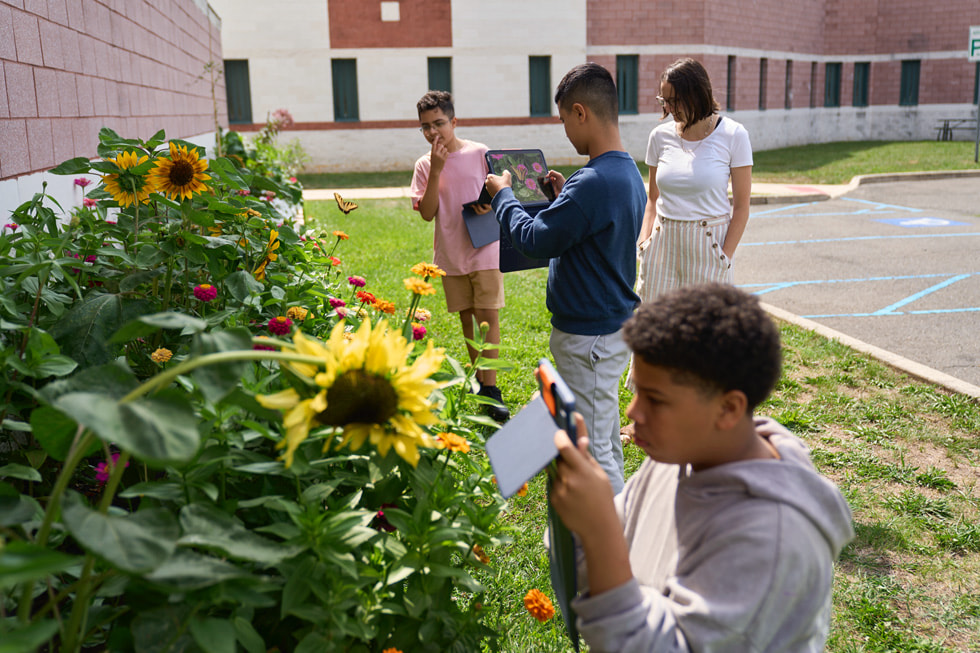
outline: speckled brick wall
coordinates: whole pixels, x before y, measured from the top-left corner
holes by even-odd
[[[0,0],[0,180],[47,169],[66,159],[78,156],[96,157],[97,133],[105,125],[125,136],[148,138],[159,129],[165,129],[169,137],[185,138],[214,131],[214,105],[205,66],[208,61],[222,61],[220,22],[203,0],[170,0],[161,3],[144,0]],[[215,88],[220,123],[227,125],[224,87],[220,77]]]

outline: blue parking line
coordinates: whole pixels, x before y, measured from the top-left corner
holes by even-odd
[[[917,300],[941,289],[949,286],[959,281],[970,277],[970,274],[961,274],[912,295],[891,305],[870,314],[876,316],[896,313],[895,309],[902,307]]]
[[[741,243],[739,247],[796,244],[827,243],[851,241],[863,241],[897,239],[936,238],[958,237],[971,236],[980,236],[980,232],[970,232],[968,233],[958,232],[956,233],[933,234],[897,235],[865,236],[853,237],[800,240],[776,241],[770,241],[751,243]]]
[[[924,210],[916,208],[893,205],[867,200],[855,198],[841,197],[840,200],[846,201],[870,204],[879,208],[889,208],[902,210],[912,212],[920,212]]]

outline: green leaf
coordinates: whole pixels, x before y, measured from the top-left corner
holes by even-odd
[[[182,501],[186,498],[183,489],[180,483],[173,481],[149,481],[135,484],[120,492],[119,496],[123,498],[142,498],[146,497],[164,501]]]
[[[245,648],[248,653],[265,653],[267,649],[266,645],[263,639],[251,624],[241,617],[235,617],[232,622],[238,642]]]
[[[64,461],[67,457],[78,427],[75,421],[56,408],[48,406],[41,406],[33,411],[31,415],[31,426],[34,437],[48,454],[53,458],[59,461]],[[83,455],[87,456],[92,454],[100,448],[100,444],[95,441]]]
[[[110,338],[109,342],[118,344],[128,342],[140,337],[145,337],[154,333],[161,329],[181,329],[181,335],[203,331],[208,326],[205,321],[189,315],[175,312],[163,312],[141,316],[125,325]]]
[[[72,307],[51,330],[51,334],[61,347],[62,353],[77,361],[83,368],[106,363],[114,358],[114,351],[107,346],[108,337],[132,317],[145,312],[146,302],[139,300],[123,300],[120,296],[102,293],[93,293]]]
[[[20,494],[9,484],[0,482],[0,526],[13,526],[22,524],[28,521],[43,519],[43,510],[34,498]]]
[[[193,618],[190,623],[190,631],[195,641],[205,653],[235,653],[236,649],[235,640],[235,629],[229,621],[223,619],[209,618]]]
[[[81,174],[89,172],[90,166],[90,160],[86,157],[77,157],[65,161],[50,170],[49,173],[57,175],[72,175]]]
[[[0,550],[0,590],[4,590],[24,582],[37,580],[60,572],[77,563],[79,558],[21,541],[11,541]]]
[[[4,630],[3,637],[0,641],[0,653],[33,653],[40,647],[51,639],[59,631],[59,623],[54,620],[42,620],[23,627],[10,630]]]
[[[175,549],[179,528],[172,514],[164,509],[146,509],[127,515],[106,515],[86,507],[80,495],[69,491],[64,495],[62,513],[64,522],[75,539],[88,551],[98,556],[112,566],[131,573],[145,573],[158,567],[169,558]]]
[[[10,463],[0,468],[0,478],[17,478],[23,480],[34,482],[41,482],[42,478],[39,472],[35,469],[31,467],[14,463]]]
[[[186,462],[196,454],[200,441],[196,418],[185,393],[178,390],[165,390],[149,398],[142,398],[126,404],[119,404],[110,397],[91,393],[71,393],[58,398],[54,406],[91,430],[106,443],[114,443],[148,463],[158,465]]]
[[[147,148],[152,150],[155,149],[166,140],[165,130],[161,129],[153,135],[146,143]]]
[[[248,186],[239,174],[238,170],[232,161],[225,157],[221,157],[210,162],[210,172],[216,175],[219,179],[232,188],[237,190],[247,188]]]
[[[186,605],[166,605],[140,613],[134,620],[131,627],[136,653],[184,653],[194,650],[194,641],[185,625],[190,612],[190,606]]]
[[[253,294],[258,294],[262,292],[265,287],[259,282],[247,271],[241,270],[231,274],[225,278],[224,283],[225,287],[233,298],[239,302],[244,302]]]
[[[192,377],[208,400],[217,402],[239,386],[240,381],[249,364],[248,361],[239,360],[199,367],[190,372]],[[201,334],[194,339],[191,348],[191,357],[197,357],[214,353],[245,350],[252,351],[251,333],[243,327],[240,328]]]
[[[230,579],[239,578],[248,578],[249,574],[235,565],[212,557],[199,554],[195,552],[178,549],[170,559],[145,576],[147,580],[187,591],[208,587]]]
[[[48,403],[54,403],[60,396],[73,392],[88,392],[104,394],[116,399],[123,398],[140,385],[126,364],[116,361],[105,365],[86,369],[68,378],[50,382],[42,388],[41,395]]]
[[[301,547],[288,545],[262,537],[245,528],[243,524],[232,516],[212,506],[200,502],[183,507],[180,513],[180,525],[184,534],[178,542],[181,546],[202,546],[217,550],[230,557],[272,565],[299,553]]]

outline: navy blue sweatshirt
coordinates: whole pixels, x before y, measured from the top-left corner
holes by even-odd
[[[565,332],[580,335],[600,335],[616,332],[640,302],[633,289],[636,278],[636,243],[642,223],[647,197],[642,178],[633,159],[626,152],[610,151],[592,159],[567,180],[561,192],[552,204],[532,217],[522,206],[509,188],[502,189],[493,199],[492,204],[497,218],[516,250],[531,258],[550,258],[546,300],[553,327]]]

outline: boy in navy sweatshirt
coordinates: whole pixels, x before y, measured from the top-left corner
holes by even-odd
[[[552,312],[550,346],[556,367],[575,395],[577,409],[583,416],[590,435],[590,452],[606,472],[615,492],[621,489],[624,483],[622,448],[619,433],[619,382],[631,355],[620,333],[622,323],[630,316],[640,300],[633,290],[636,276],[636,242],[641,227],[647,197],[641,175],[632,157],[624,151],[618,127],[618,96],[611,74],[597,63],[585,63],[570,70],[558,85],[555,101],[567,137],[578,153],[589,156],[589,162],[567,179],[552,169],[547,177],[558,197],[550,206],[531,217],[512,193],[510,174],[488,175],[486,183],[497,219],[517,250],[532,258],[551,258],[547,286],[547,307]]]

